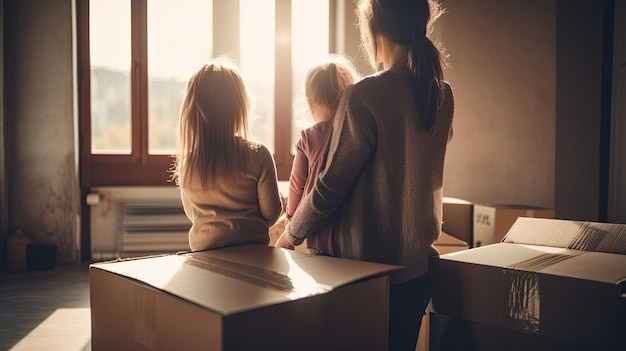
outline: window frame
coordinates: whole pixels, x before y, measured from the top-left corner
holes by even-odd
[[[130,0],[131,7],[131,151],[129,155],[91,154],[91,126],[89,24],[89,0],[78,0],[76,4],[77,20],[77,42],[78,100],[79,118],[80,178],[82,187],[111,186],[152,186],[175,185],[170,180],[173,158],[169,155],[150,155],[148,151],[148,113],[147,26],[147,0]],[[274,108],[274,155],[279,180],[288,180],[293,160],[291,135],[292,125],[292,70],[275,69]],[[239,2],[230,0],[213,0],[214,32],[213,53],[228,52],[238,57]],[[291,0],[275,0],[276,25],[275,67],[291,67],[291,41],[278,40],[278,36],[287,33],[291,34]],[[340,0],[329,0],[329,52],[335,52],[336,5]],[[236,41],[220,39],[215,33],[225,33],[224,25],[229,25],[229,29]],[[224,11],[228,12],[229,20],[224,20]]]

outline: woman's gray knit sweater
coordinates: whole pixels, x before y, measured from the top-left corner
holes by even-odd
[[[433,244],[440,234],[442,219],[442,189],[444,158],[451,131],[454,107],[454,99],[450,86],[445,82],[444,101],[438,112],[433,131],[426,131],[419,126],[410,75],[385,71],[365,78],[351,86],[344,95],[335,119],[326,169],[319,176],[313,189],[301,202],[286,230],[288,240],[295,245],[300,244],[307,236],[316,231],[333,212],[340,211],[338,236],[340,245],[339,257],[404,266],[401,270],[391,272],[391,284],[397,284],[414,279],[428,271],[429,257],[438,254]]]

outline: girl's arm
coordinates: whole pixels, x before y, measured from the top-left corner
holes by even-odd
[[[282,204],[278,188],[276,166],[272,154],[266,146],[261,145],[258,151],[261,162],[261,171],[257,185],[257,191],[260,210],[262,215],[270,226],[276,223],[282,211]]]
[[[291,218],[298,206],[303,195],[308,175],[308,159],[304,152],[301,138],[296,145],[296,150],[289,181],[289,186],[288,203],[286,211],[287,215],[287,218]]]

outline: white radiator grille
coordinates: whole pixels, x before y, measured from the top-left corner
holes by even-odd
[[[186,216],[180,202],[151,201],[142,203],[132,202],[122,203],[120,208],[119,249],[122,254],[146,254],[169,253],[189,250],[188,237],[188,232],[191,226],[191,222]]]

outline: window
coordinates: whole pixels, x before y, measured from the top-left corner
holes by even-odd
[[[167,185],[172,158],[177,146],[178,114],[187,80],[198,67],[212,57],[226,55],[233,57],[239,65],[252,96],[254,109],[250,119],[252,134],[270,147],[274,153],[280,180],[287,180],[291,167],[293,146],[307,114],[301,103],[303,79],[307,69],[330,52],[332,1],[288,0],[150,0],[82,0],[77,2],[81,140],[81,182],[85,187],[123,185]]]

